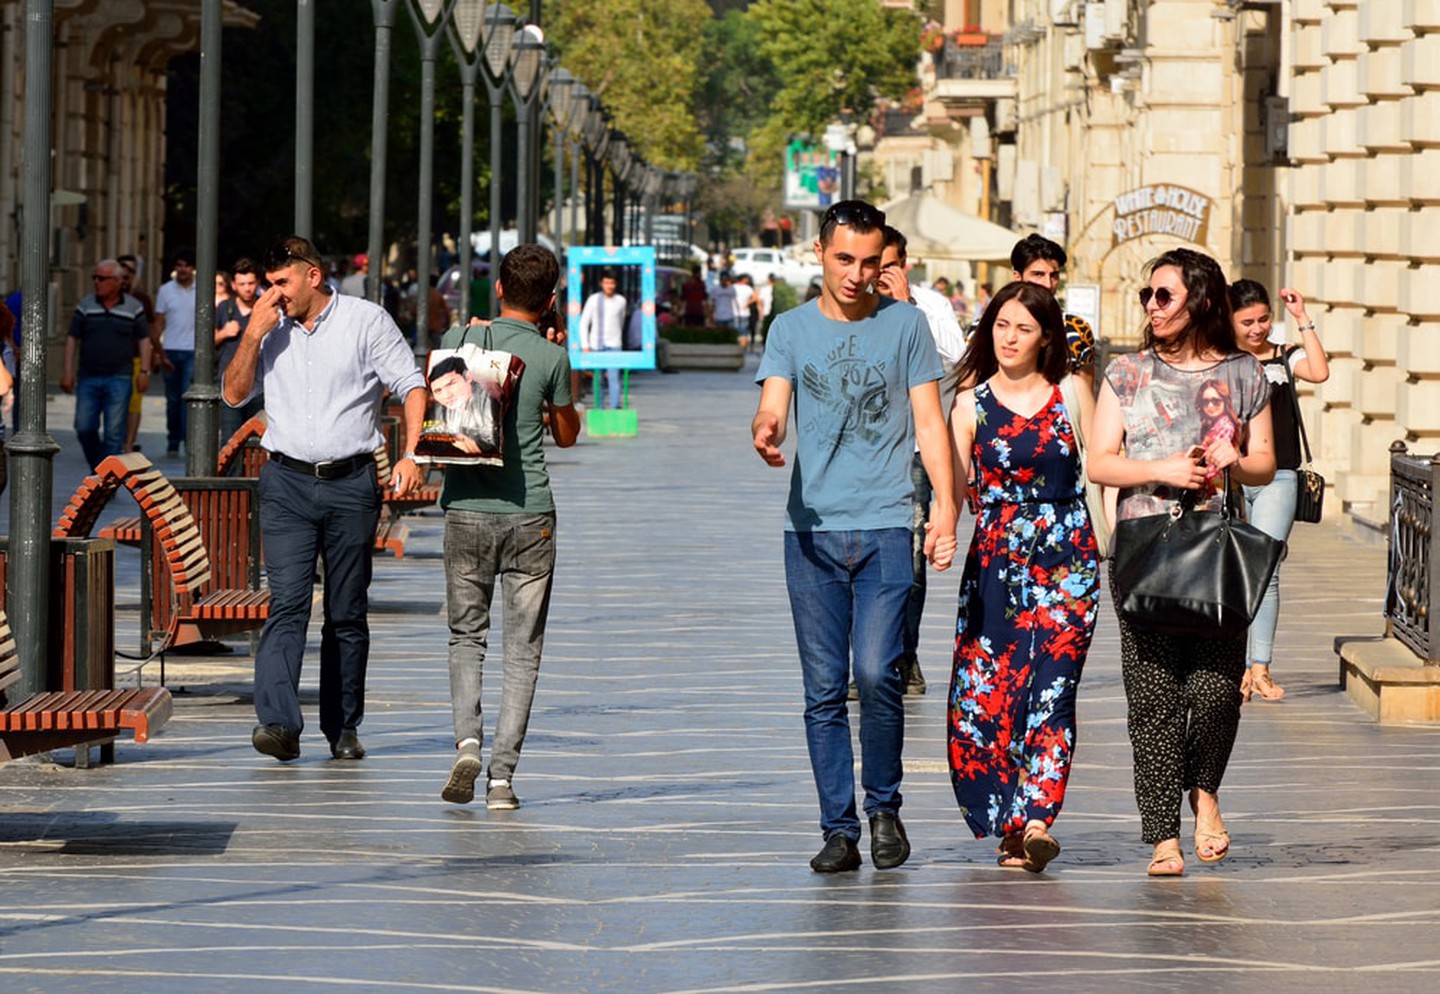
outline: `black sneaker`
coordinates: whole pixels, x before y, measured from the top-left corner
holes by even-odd
[[[810,861],[811,869],[818,873],[831,873],[853,871],[861,867],[861,858],[857,843],[843,834],[838,833],[829,837],[820,851]]]
[[[488,810],[513,810],[520,808],[520,802],[513,789],[508,779],[492,779],[488,781],[486,795],[486,805]]]
[[[479,746],[471,743],[459,748],[448,779],[441,792],[442,799],[453,804],[468,804],[474,799],[474,785],[482,770],[482,765]]]
[[[903,824],[897,813],[882,811],[872,816],[869,820],[871,839],[872,862],[877,869],[888,869],[900,866],[908,859],[911,851]]]

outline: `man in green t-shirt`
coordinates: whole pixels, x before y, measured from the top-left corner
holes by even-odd
[[[456,804],[470,803],[482,766],[482,678],[490,628],[490,608],[497,577],[502,577],[504,627],[502,692],[487,776],[487,808],[506,811],[520,806],[510,782],[524,740],[538,674],[553,577],[556,515],[542,445],[546,422],[557,445],[565,448],[575,443],[580,425],[571,392],[571,369],[565,348],[539,333],[536,321],[554,304],[559,268],[554,254],[537,244],[522,244],[502,259],[496,290],[501,315],[484,332],[475,324],[448,330],[441,347],[455,348],[468,339],[519,356],[525,366],[503,424],[503,465],[447,467],[440,503],[447,513],[444,546],[450,636],[448,661],[457,754],[441,798]]]

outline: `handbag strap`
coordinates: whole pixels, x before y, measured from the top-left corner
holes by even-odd
[[[1281,347],[1277,346],[1281,363],[1289,386],[1289,392],[1295,420],[1301,441],[1306,464],[1309,465],[1312,461],[1311,453],[1302,413],[1298,401],[1298,393],[1287,355]]]
[[[491,326],[494,322],[485,322],[483,325],[484,331],[483,348],[487,351],[493,350]],[[467,324],[462,331],[462,337],[460,341],[456,346],[457,349],[467,343],[468,335],[469,330],[477,325]]]
[[[1083,456],[1086,446],[1078,415],[1080,407],[1073,374],[1067,372],[1059,384],[1062,396],[1062,402],[1066,410],[1066,414],[1071,423],[1078,450]]]

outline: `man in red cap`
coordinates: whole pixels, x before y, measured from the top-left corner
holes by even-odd
[[[363,253],[353,256],[353,271],[343,279],[340,285],[340,292],[345,295],[361,297],[366,296],[366,281],[368,273],[368,256]]]

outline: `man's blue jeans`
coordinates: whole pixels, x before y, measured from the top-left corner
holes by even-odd
[[[852,667],[860,704],[861,777],[866,815],[900,809],[904,726],[903,681],[897,665],[902,654],[905,613],[912,581],[911,532],[905,528],[831,532],[786,532],[784,540],[786,574],[804,686],[807,745],[820,803],[822,833],[826,839],[840,833],[858,841],[861,832],[855,804],[854,761],[846,697]]]
[[[107,456],[119,453],[124,443],[132,385],[131,373],[128,369],[123,373],[107,376],[81,376],[76,381],[74,426],[85,458],[92,469]],[[100,426],[102,417],[104,421],[103,437]]]
[[[452,508],[446,511],[444,545],[448,621],[450,630],[448,663],[456,744],[470,737],[483,742],[481,690],[491,622],[491,610],[497,578],[502,584],[503,612],[502,690],[488,775],[492,779],[511,779],[526,733],[537,680],[552,586],[555,557],[555,513],[485,513]]]
[[[190,350],[168,350],[164,353],[174,368],[164,372],[166,403],[167,450],[178,450],[185,440],[187,422],[185,402],[183,396],[191,384],[194,368],[194,352]]]

